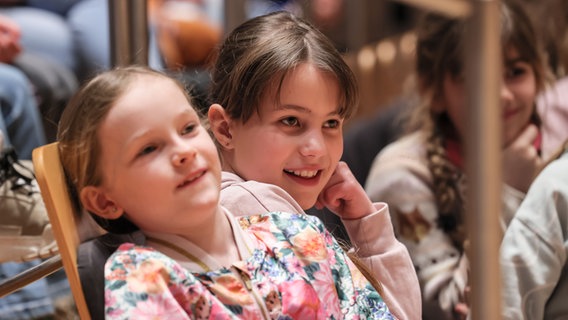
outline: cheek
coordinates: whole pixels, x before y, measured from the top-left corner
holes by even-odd
[[[534,82],[528,82],[523,85],[513,88],[513,91],[516,98],[516,102],[521,109],[522,107],[522,112],[521,121],[526,125],[529,121],[531,116],[535,110],[536,104],[536,86]]]
[[[215,178],[220,181],[219,182],[220,184],[221,178],[221,172],[222,170],[221,161],[216,149],[214,149],[207,153],[206,160],[211,165],[211,169],[214,170]]]
[[[267,134],[260,134],[256,135],[251,135],[247,137],[241,137],[239,142],[235,146],[235,153],[240,160],[245,159],[252,163],[257,163],[262,162],[264,158],[270,156],[275,157],[279,154],[281,154],[285,147],[281,140],[276,137],[271,136]]]
[[[511,81],[508,85],[509,89],[512,93],[517,104],[518,104],[524,108],[532,108],[535,102],[537,94],[536,79],[535,81],[534,76],[529,76],[519,81]]]
[[[257,180],[264,181],[275,174],[280,174],[280,170],[288,158],[289,147],[286,143],[286,140],[280,138],[276,135],[265,134],[255,136],[250,136],[249,139],[243,139],[234,147],[233,169],[237,170],[242,177],[246,180]]]
[[[534,107],[537,93],[536,90],[534,83],[532,86],[528,85],[521,90],[518,94],[524,106],[532,111],[533,107]]]
[[[156,171],[149,168],[148,170],[140,171],[134,171],[124,172],[127,170],[123,170],[124,173],[115,176],[113,186],[118,192],[122,192],[126,190],[130,193],[142,193],[146,192],[147,186],[157,185],[163,181],[161,173]]]
[[[343,139],[342,135],[337,136],[339,137],[334,137],[328,140],[327,144],[328,148],[329,155],[333,163],[338,163],[341,158],[343,151],[344,146],[343,143]]]

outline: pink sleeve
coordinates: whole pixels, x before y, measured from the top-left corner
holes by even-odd
[[[421,292],[417,276],[409,254],[405,246],[397,240],[394,233],[387,203],[375,203],[376,212],[360,219],[352,220],[342,220],[358,255],[371,270],[376,278],[383,284],[384,294],[384,299],[392,313],[399,319],[422,319]]]

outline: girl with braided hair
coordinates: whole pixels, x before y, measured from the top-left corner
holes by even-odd
[[[464,56],[466,23],[463,19],[445,17],[427,12],[417,28],[416,71],[422,102],[411,114],[408,124],[410,133],[383,149],[374,160],[365,189],[373,201],[381,200],[389,204],[397,238],[407,246],[417,272],[423,294],[424,318],[441,319],[440,312],[448,319],[464,317],[467,312],[465,293],[468,287],[468,274],[469,264],[466,252],[467,236],[465,228],[464,204],[466,183],[464,160],[464,146],[466,103]],[[502,140],[503,178],[503,209],[500,215],[501,227],[505,230],[541,164],[539,118],[535,108],[535,97],[546,86],[548,75],[542,50],[528,16],[520,5],[512,1],[503,1],[501,5],[502,85],[500,94],[503,122]]]

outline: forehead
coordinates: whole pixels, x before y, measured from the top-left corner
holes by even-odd
[[[503,48],[503,61],[520,60],[524,60],[519,51],[516,46],[512,45],[514,44],[510,44]]]
[[[183,89],[175,82],[170,78],[151,75],[141,75],[132,80],[130,84],[125,89],[123,93],[115,103],[112,109],[117,109],[117,107],[134,109],[138,108],[143,109],[153,105],[158,109],[162,109],[171,106],[172,102],[179,102],[175,105],[189,103]]]
[[[264,95],[260,108],[263,109],[263,105],[269,105],[273,108],[279,109],[285,106],[298,106],[309,109],[317,106],[324,105],[335,111],[339,109],[340,100],[342,92],[339,87],[339,83],[336,77],[332,74],[322,70],[311,64],[300,64],[300,65],[286,73],[282,78],[278,77],[278,79]]]
[[[170,78],[148,75],[137,76],[125,89],[124,93],[120,96],[107,113],[104,122],[122,126],[132,123],[138,124],[141,122],[156,122],[158,118],[181,113],[189,113],[196,114],[190,104],[183,90]]]

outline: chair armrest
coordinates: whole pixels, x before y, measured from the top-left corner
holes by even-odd
[[[1,282],[0,285],[0,298],[1,298],[14,292],[29,284],[47,276],[61,269],[63,266],[61,258],[59,254],[45,260],[39,264]]]

